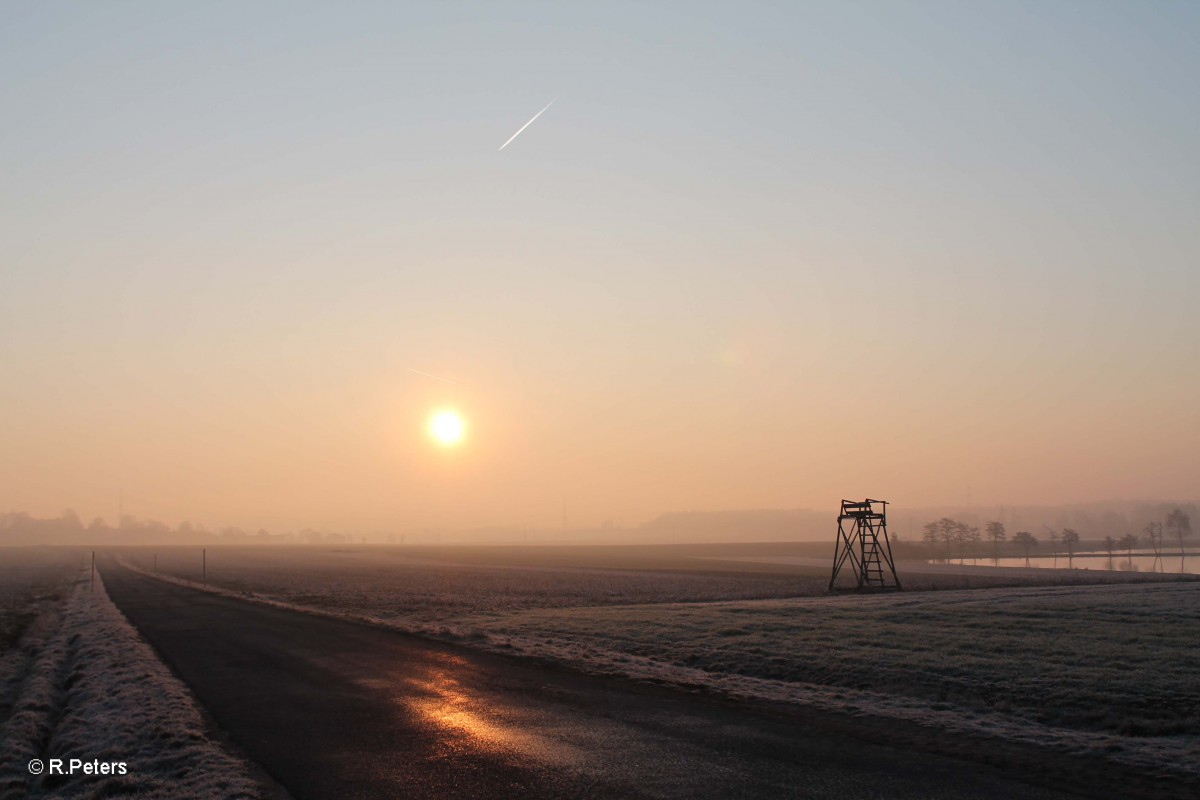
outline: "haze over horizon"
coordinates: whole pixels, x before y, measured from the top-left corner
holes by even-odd
[[[1200,460],[1200,119],[1193,82],[1200,69],[1200,5],[1057,3],[790,6],[616,3],[584,8],[457,3],[430,6],[211,3],[192,7],[133,2],[112,7],[65,3],[9,4],[0,34],[0,177],[0,509],[113,517],[119,494],[138,517],[277,530],[310,527],[344,531],[561,524],[588,527],[612,518],[632,525],[672,509],[831,508],[842,497],[878,496],[909,506],[1059,505],[1110,500],[1196,500]],[[500,153],[496,148],[556,96],[553,106]]]

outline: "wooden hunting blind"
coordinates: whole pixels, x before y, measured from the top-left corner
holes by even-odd
[[[901,584],[896,572],[887,531],[886,509],[887,501],[868,499],[859,502],[842,499],[838,522],[838,529],[832,575],[829,585],[830,592],[834,590],[835,583],[844,565],[848,562],[855,576],[857,589],[902,589]]]

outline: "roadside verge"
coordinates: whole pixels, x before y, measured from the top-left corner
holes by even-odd
[[[12,706],[0,729],[0,798],[90,798],[128,794],[160,798],[227,798],[231,800],[255,800],[262,795],[247,765],[208,736],[203,716],[187,688],[177,680],[111,601],[98,574],[93,587],[85,576],[75,581],[57,618],[37,631],[36,641],[22,642],[23,647],[37,648],[16,689]]]

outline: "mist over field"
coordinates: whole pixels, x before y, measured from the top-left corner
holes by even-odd
[[[99,516],[86,523],[72,510],[55,517],[38,518],[22,512],[0,513],[0,545],[63,544],[99,545],[272,544],[320,544],[324,543],[377,544],[667,544],[761,542],[832,542],[836,531],[836,505],[830,509],[771,509],[665,513],[635,525],[623,525],[609,520],[596,527],[578,528],[514,526],[455,529],[394,529],[357,532],[303,528],[296,530],[247,530],[234,526],[208,527],[187,521],[173,524],[126,515],[118,527]],[[1071,506],[978,508],[974,507],[895,508],[891,509],[891,535],[900,541],[919,542],[926,524],[949,516],[978,528],[993,520],[1014,531],[1025,528],[1040,534],[1065,528],[1076,530],[1089,542],[1143,533],[1147,524],[1160,522],[1177,507],[1192,518],[1200,518],[1200,506],[1194,503],[1101,502]]]

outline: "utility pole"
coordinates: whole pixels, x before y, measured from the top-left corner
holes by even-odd
[[[95,567],[95,550],[92,551],[91,566],[90,591],[94,591]]]
[[[206,549],[202,548],[202,583],[205,587],[207,585],[206,574]]]

